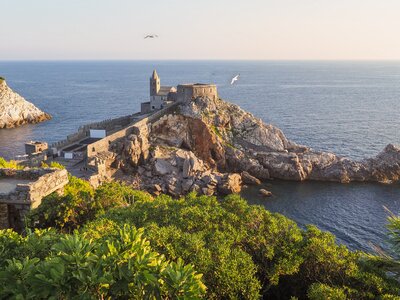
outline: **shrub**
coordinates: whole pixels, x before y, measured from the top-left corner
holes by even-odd
[[[64,196],[50,195],[37,209],[32,211],[33,219],[40,221],[40,227],[54,226],[66,233],[79,228],[79,238],[104,246],[121,237],[121,228],[127,225],[143,229],[143,234],[149,241],[153,249],[171,261],[177,262],[181,259],[203,274],[207,290],[207,299],[256,299],[260,297],[274,299],[323,299],[325,294],[330,299],[395,299],[400,291],[397,279],[399,267],[398,258],[382,258],[359,252],[353,252],[342,245],[337,245],[332,234],[321,231],[314,226],[309,226],[303,231],[295,223],[282,215],[266,211],[263,207],[250,205],[237,195],[231,195],[222,200],[207,196],[198,196],[193,193],[177,200],[165,195],[154,197],[119,183],[107,183],[94,190],[84,181],[71,177]],[[34,255],[21,245],[28,243],[9,231],[4,245],[8,249],[0,259],[14,255],[19,261],[12,265],[18,269],[33,265],[41,266],[51,243],[51,238],[34,248],[42,247],[41,255]],[[390,226],[394,246],[398,248],[400,221],[394,217]],[[41,259],[37,262],[22,260],[27,256]],[[36,235],[44,231],[36,231],[31,240],[43,238]],[[88,290],[93,292],[92,287],[85,285]]]
[[[68,232],[80,226],[89,220],[93,220],[97,212],[97,207],[95,201],[93,200],[94,194],[94,190],[87,181],[71,176],[69,176],[69,182],[64,188],[64,195],[60,196],[56,192],[42,199],[42,203],[35,209],[30,211],[27,217],[27,223],[30,228],[44,228],[53,227],[61,229]]]
[[[62,169],[60,170],[65,169],[65,166],[57,162],[53,161],[50,164],[50,165],[44,162],[41,163],[41,167],[44,168],[51,168]]]
[[[151,201],[138,201],[126,208],[114,208],[93,222],[88,224],[82,229],[84,234],[104,240],[115,234],[116,229],[123,224],[131,224],[137,227],[143,227],[146,236],[155,250],[165,255],[168,259],[175,260],[180,257],[186,262],[190,263],[200,272],[204,274],[204,281],[208,289],[207,299],[254,299],[261,297],[275,299],[289,299],[292,295],[304,300],[308,294],[317,299],[326,291],[332,294],[332,299],[339,299],[344,295],[350,299],[368,299],[386,295],[396,295],[399,291],[397,283],[390,279],[385,274],[360,263],[363,253],[350,251],[344,246],[337,245],[333,235],[323,232],[312,226],[303,231],[292,221],[279,214],[273,214],[258,206],[249,205],[237,195],[232,195],[219,202],[215,197],[202,196],[199,197],[192,193],[182,199],[174,200],[164,195]]]
[[[17,162],[13,160],[7,161],[4,158],[0,157],[0,168],[18,169],[23,169],[23,167],[19,165],[18,164]]]
[[[308,292],[308,296],[310,300],[345,300],[347,299],[346,295],[342,289],[337,288],[333,288],[329,286],[322,284],[318,283],[311,285],[311,286]]]
[[[135,190],[123,184],[115,182],[103,184],[95,190],[90,185],[87,181],[71,176],[69,176],[69,183],[65,188],[64,196],[54,193],[44,198],[40,206],[29,213],[27,217],[27,222],[31,228],[37,227],[42,228],[54,227],[69,232],[77,228],[94,219],[108,210],[115,207],[125,207],[136,201],[152,201],[151,195],[145,192]]]
[[[201,281],[202,276],[195,271],[191,265],[185,265],[181,259],[171,262],[152,250],[148,242],[143,237],[143,230],[128,226],[123,226],[118,232],[105,243],[86,238],[77,232],[72,235],[58,235],[58,240],[54,242],[50,248],[46,248],[45,254],[37,255],[38,249],[28,244],[28,239],[7,231],[0,231],[0,247],[4,248],[12,244],[23,253],[28,249],[32,253],[22,258],[10,256],[6,262],[3,256],[0,262],[3,266],[0,272],[0,299],[7,299],[142,299],[200,299],[207,289]]]

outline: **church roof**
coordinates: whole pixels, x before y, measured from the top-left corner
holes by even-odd
[[[170,92],[174,92],[175,90],[176,89],[172,86],[161,86],[157,94],[157,95],[162,96],[167,96]]]

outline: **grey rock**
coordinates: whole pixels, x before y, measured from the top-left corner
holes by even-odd
[[[272,192],[269,191],[265,189],[260,189],[259,191],[262,196],[266,197],[270,197],[272,196]]]

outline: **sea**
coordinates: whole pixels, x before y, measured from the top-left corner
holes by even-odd
[[[140,103],[148,100],[150,75],[156,68],[163,85],[174,85],[191,82],[208,82],[217,84],[220,97],[238,105],[263,120],[280,128],[289,139],[317,150],[327,151],[356,160],[360,160],[377,155],[389,143],[400,144],[400,61],[33,61],[0,61],[0,76],[5,77],[9,86],[28,100],[53,116],[52,120],[40,124],[0,130],[0,155],[9,159],[23,153],[23,145],[26,141],[35,140],[55,142],[76,131],[80,125],[109,118],[131,114],[140,110]],[[375,245],[390,252],[386,227],[388,214],[384,206],[396,214],[400,213],[400,184],[357,183],[345,184],[317,182],[306,182],[270,181],[263,186],[272,191],[274,196],[266,199],[258,195],[258,188],[246,188],[241,195],[250,203],[261,205],[271,211],[280,213],[294,220],[302,227],[313,223],[321,229],[335,234],[338,243],[344,244],[352,249],[373,252]],[[238,75],[239,79],[234,85],[230,84],[231,78]]]

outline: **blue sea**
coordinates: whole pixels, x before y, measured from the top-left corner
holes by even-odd
[[[30,140],[44,140],[50,143],[64,138],[82,125],[91,122],[133,113],[140,109],[140,102],[147,101],[149,90],[149,78],[154,67],[161,78],[161,84],[172,85],[188,82],[216,82],[221,97],[240,106],[263,120],[281,128],[288,138],[298,143],[358,160],[378,154],[389,143],[400,144],[400,62],[302,61],[117,61],[108,62],[86,61],[64,62],[0,62],[0,75],[6,78],[9,86],[40,108],[54,116],[51,121],[35,125],[29,125],[14,129],[0,130],[0,155],[8,158],[23,153],[23,143]],[[387,249],[385,224],[387,215],[383,208],[383,204],[396,213],[400,213],[400,185],[363,184],[345,184],[310,182],[303,183],[272,181],[267,186],[275,195],[269,199],[261,199],[256,189],[244,190],[243,195],[251,203],[264,205],[269,210],[281,213],[295,220],[302,226],[311,223],[336,235],[339,242],[347,245],[351,248],[371,251],[371,243]],[[234,85],[230,85],[230,78],[240,73],[239,81]]]

